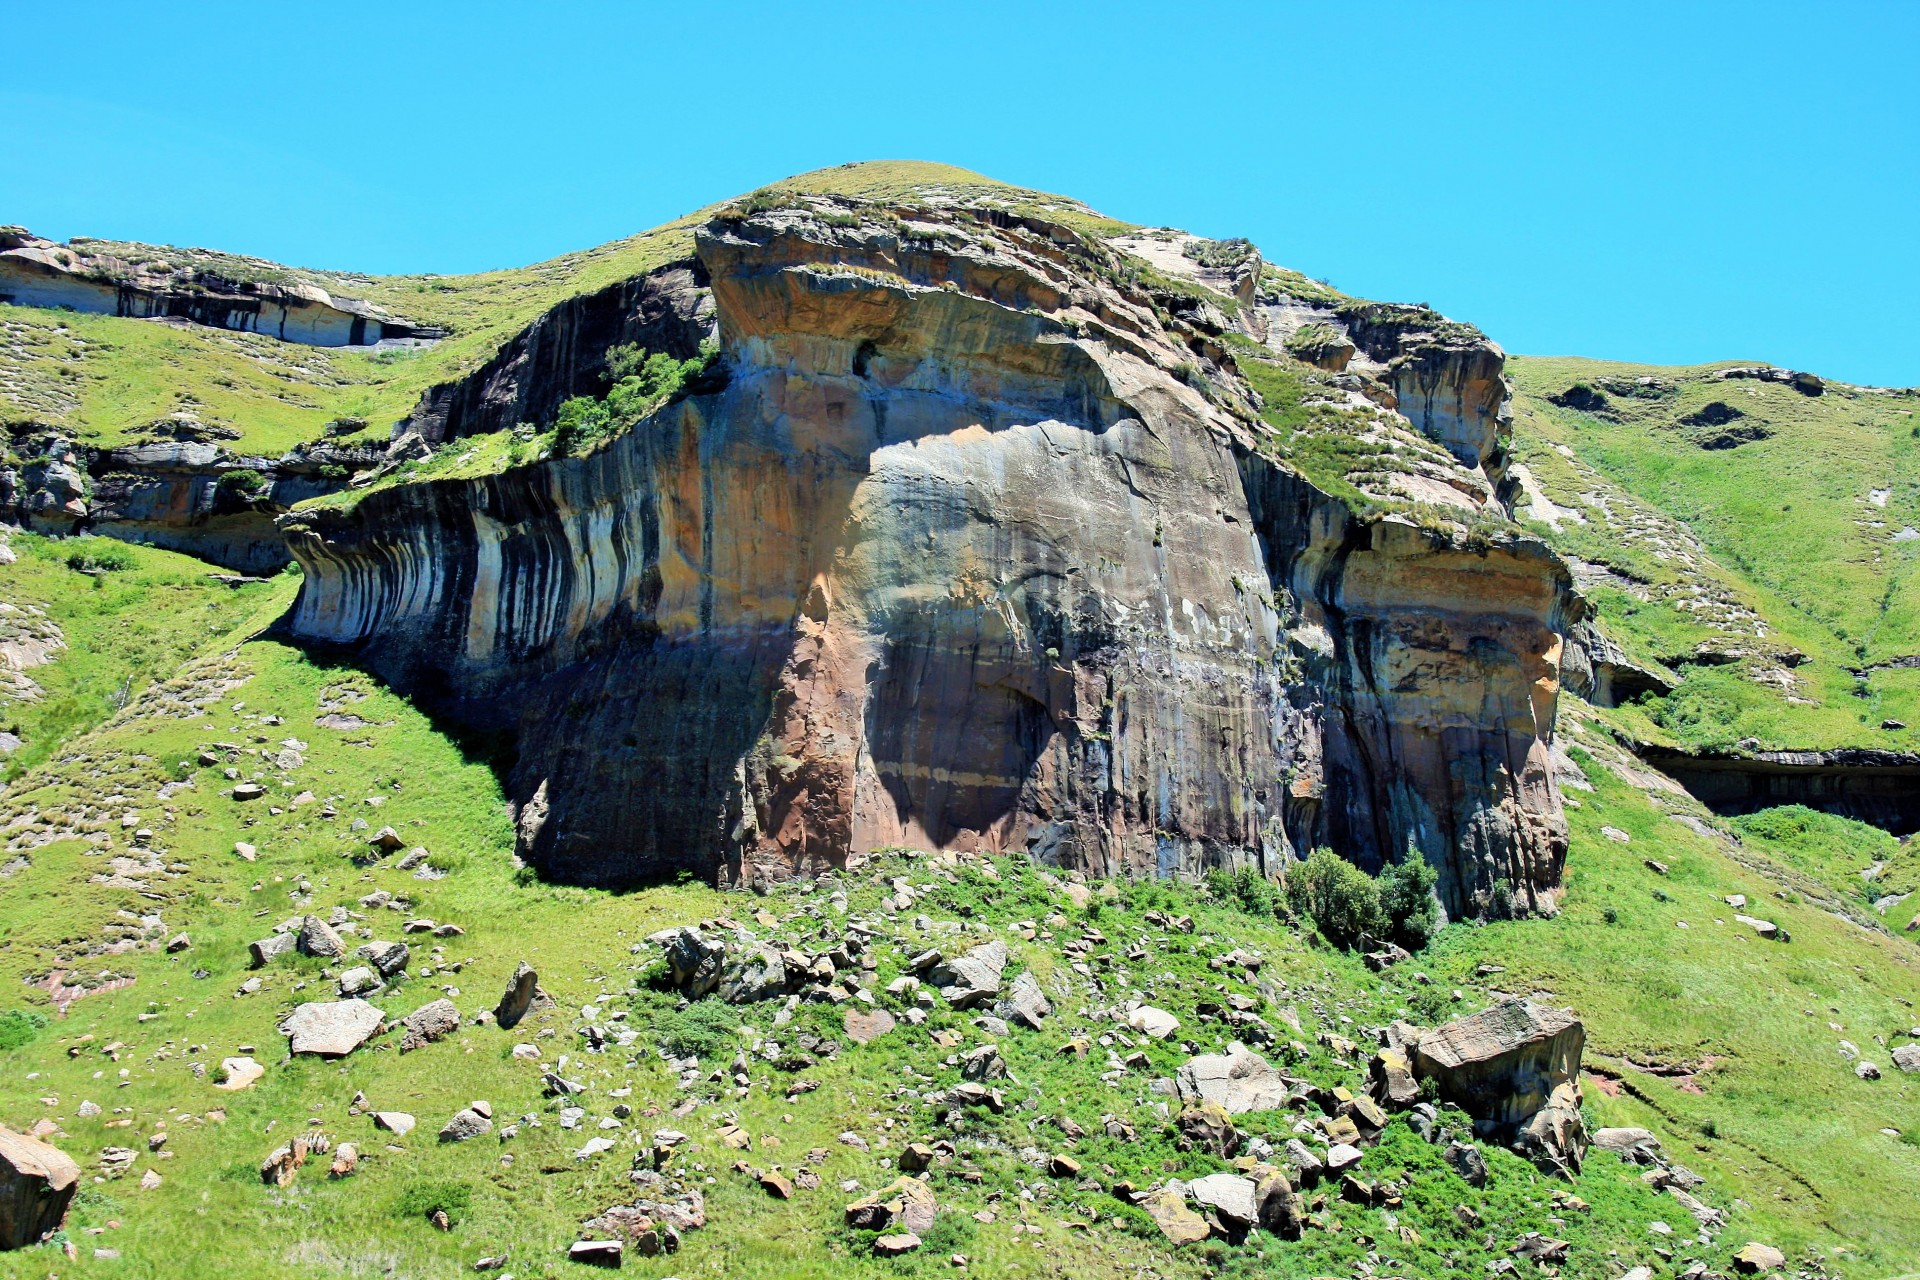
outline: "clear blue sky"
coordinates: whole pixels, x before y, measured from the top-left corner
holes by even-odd
[[[1572,353],[1670,363],[1753,357],[1863,383],[1920,384],[1920,4],[1292,4],[759,4],[251,3],[11,6],[0,105],[10,141],[0,171],[0,218],[58,237],[81,234],[214,246],[305,265],[452,272],[524,263],[617,237],[775,178],[855,158],[932,158],[1078,197],[1118,217],[1254,239],[1271,258],[1366,296],[1433,303],[1521,353]]]

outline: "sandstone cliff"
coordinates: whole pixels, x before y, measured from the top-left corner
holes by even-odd
[[[722,214],[697,237],[723,350],[720,378],[585,456],[552,458],[480,478],[396,486],[282,521],[307,578],[288,627],[306,642],[343,647],[468,730],[497,736],[525,856],[551,875],[604,885],[688,869],[735,884],[844,866],[878,847],[1029,851],[1046,861],[1106,874],[1190,874],[1249,863],[1277,875],[1286,859],[1324,841],[1369,866],[1415,842],[1438,867],[1448,912],[1552,908],[1566,842],[1548,759],[1562,638],[1579,611],[1562,563],[1531,538],[1408,515],[1356,514],[1279,457],[1229,343],[1279,334],[1243,280],[1217,296],[1164,287],[1106,244],[1050,222],[1004,212],[798,198]],[[1355,401],[1410,403],[1409,427],[1444,446],[1437,467],[1456,506],[1488,513],[1500,470],[1499,352],[1488,343],[1411,340],[1364,317],[1341,323],[1372,362]],[[520,396],[471,387],[444,394],[446,403],[506,403]],[[498,388],[512,353],[477,377]],[[574,352],[594,371],[605,352]]]

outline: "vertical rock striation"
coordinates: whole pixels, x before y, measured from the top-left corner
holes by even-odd
[[[680,400],[600,449],[487,477],[386,489],[282,521],[307,577],[289,625],[305,641],[343,647],[469,730],[498,734],[524,855],[553,876],[617,884],[688,868],[731,884],[843,866],[878,846],[1011,850],[1103,874],[1192,874],[1216,865],[1252,865],[1277,875],[1285,858],[1327,840],[1369,863],[1416,843],[1440,866],[1447,909],[1475,913],[1508,889],[1524,905],[1551,908],[1565,843],[1546,755],[1571,586],[1561,564],[1535,541],[1507,535],[1471,548],[1399,520],[1361,522],[1286,466],[1261,456],[1249,395],[1216,340],[1134,282],[1108,247],[1037,218],[957,209],[888,209],[817,199],[711,221],[696,239],[722,339],[724,385]]]

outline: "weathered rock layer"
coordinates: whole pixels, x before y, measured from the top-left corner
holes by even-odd
[[[618,884],[687,867],[731,884],[841,866],[880,846],[1029,851],[1042,859],[1107,874],[1192,873],[1220,864],[1265,867],[1327,840],[1367,864],[1417,844],[1442,870],[1442,901],[1457,915],[1509,891],[1522,906],[1550,907],[1566,842],[1547,759],[1561,638],[1576,607],[1565,568],[1537,542],[1510,535],[1470,548],[1401,520],[1363,522],[1260,450],[1248,393],[1217,344],[1126,281],[1107,247],[1037,219],[926,209],[813,205],[714,220],[697,238],[723,344],[724,387],[678,401],[601,449],[476,480],[406,485],[282,522],[307,578],[289,627],[307,641],[353,648],[361,659],[467,728],[499,734],[524,854],[552,875]]]

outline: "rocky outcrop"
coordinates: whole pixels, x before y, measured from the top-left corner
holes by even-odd
[[[1579,1071],[1585,1036],[1583,1024],[1568,1010],[1554,1010],[1515,998],[1434,1029],[1424,1031],[1397,1023],[1390,1030],[1390,1050],[1405,1055],[1416,1078],[1431,1082],[1439,1098],[1459,1106],[1474,1118],[1477,1135],[1508,1143],[1541,1167],[1569,1177],[1578,1172],[1589,1140],[1580,1113]]]
[[[138,318],[170,318],[225,329],[261,333],[286,341],[326,347],[372,345],[384,340],[438,337],[441,331],[406,322],[360,300],[336,297],[315,284],[297,279],[270,263],[248,260],[255,271],[244,275],[220,267],[196,264],[199,251],[152,249],[153,256],[136,261],[96,247],[97,242],[77,240],[64,246],[11,226],[0,230],[0,303]]]
[[[512,428],[522,422],[550,422],[564,400],[605,390],[607,352],[626,343],[686,360],[696,354],[701,342],[713,336],[715,320],[705,269],[698,260],[686,260],[566,301],[547,311],[471,375],[430,388],[393,434],[416,431],[429,443]]]
[[[275,519],[299,502],[343,489],[355,474],[379,466],[386,456],[383,449],[322,441],[277,457],[238,454],[213,441],[160,437],[110,449],[79,446],[59,435],[28,430],[13,437],[14,450],[31,458],[24,466],[0,471],[0,521],[51,534],[94,533],[186,553],[243,574],[268,574],[284,568],[291,559]]]
[[[476,480],[400,486],[282,522],[307,576],[288,627],[307,642],[342,647],[459,723],[512,741],[507,773],[523,854],[554,876],[620,884],[686,867],[733,884],[842,867],[876,846],[1008,851],[1100,874],[1191,874],[1225,864],[1268,869],[1322,841],[1373,864],[1414,840],[1441,867],[1443,903],[1457,915],[1509,892],[1522,907],[1551,908],[1565,844],[1548,758],[1561,638],[1575,608],[1565,568],[1538,542],[1508,533],[1475,544],[1401,520],[1363,522],[1260,449],[1248,392],[1211,338],[1131,280],[1109,248],[1056,225],[997,212],[874,208],[820,200],[709,222],[696,241],[719,321],[725,384],[682,399],[600,449]]]
[[[1589,621],[1583,621],[1570,631],[1562,662],[1562,679],[1567,690],[1597,706],[1614,707],[1643,695],[1663,696],[1679,688],[1679,680],[1672,675],[1635,661],[1614,641]]]
[[[1869,748],[1841,748],[1823,751],[1689,752],[1647,745],[1639,750],[1641,757],[1681,783],[1701,802],[1722,815],[1743,814],[1774,806],[1797,804],[1878,825],[1899,836],[1920,831],[1920,754]]]

